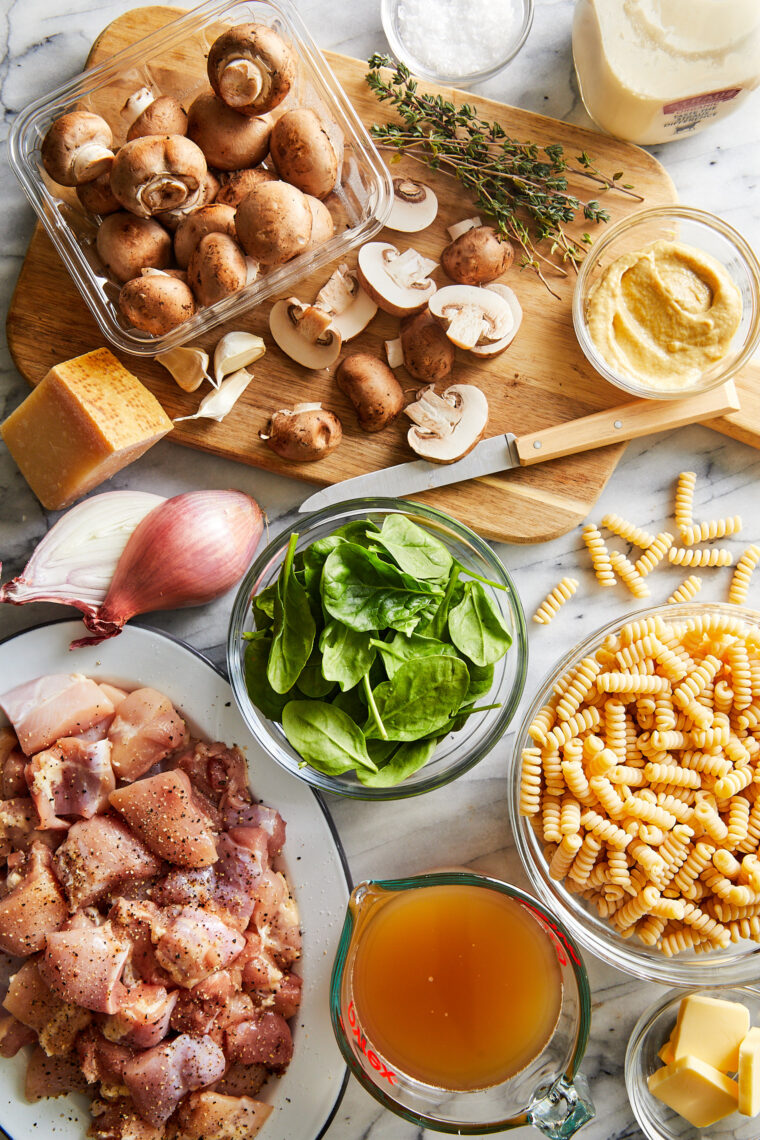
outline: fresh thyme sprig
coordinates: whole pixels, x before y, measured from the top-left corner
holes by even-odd
[[[389,102],[398,110],[402,123],[375,124],[370,131],[378,144],[435,169],[454,175],[472,195],[475,205],[492,218],[499,231],[513,240],[523,249],[522,265],[535,271],[552,294],[542,270],[541,261],[564,273],[553,257],[576,268],[592,239],[587,232],[578,240],[567,233],[565,226],[580,215],[591,223],[607,222],[610,216],[597,200],[583,201],[569,192],[565,171],[581,175],[599,184],[603,191],[613,188],[641,200],[618,172],[610,177],[598,170],[585,152],[576,157],[577,167],[569,166],[560,143],[543,147],[510,138],[499,124],[481,119],[472,105],[457,106],[441,97],[419,93],[417,82],[407,67],[384,54],[371,55],[366,81],[380,101]],[[536,248],[537,243],[548,242],[548,256]]]

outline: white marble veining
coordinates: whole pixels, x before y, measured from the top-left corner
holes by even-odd
[[[442,864],[467,864],[526,886],[508,830],[504,775],[513,739],[511,734],[474,770],[451,786],[417,799],[369,805],[332,798],[330,803],[355,879],[415,872]],[[696,516],[742,513],[746,524],[742,541],[727,543],[738,553],[745,541],[760,540],[760,453],[702,427],[694,427],[631,444],[591,516],[613,509],[651,530],[671,523],[674,476],[684,468],[697,470]],[[110,19],[133,5],[127,0],[103,4],[82,0],[5,0],[0,6],[0,139],[5,140],[13,116],[29,102],[81,69],[91,41]],[[760,246],[760,198],[757,189],[760,156],[757,95],[718,129],[657,149],[683,201],[718,212]],[[595,586],[578,530],[547,545],[497,548],[518,586],[528,615],[563,573],[580,577],[580,591],[552,626],[531,628],[527,700],[555,660],[602,623],[637,608],[622,589],[600,592]],[[622,1140],[640,1136],[627,1101],[621,1070],[627,1038],[638,1015],[659,993],[659,987],[636,981],[586,956],[594,995],[594,1021],[584,1066],[599,1115],[582,1133],[589,1140]],[[574,83],[570,47],[571,0],[537,0],[535,24],[525,48],[513,65],[481,88],[490,97],[577,122],[586,122]],[[163,442],[114,480],[114,486],[154,490],[167,495],[198,487],[237,487],[254,495],[268,513],[272,532],[292,522],[288,515],[306,492],[302,484]],[[363,57],[384,44],[377,0],[300,0],[297,7],[321,46]],[[5,578],[18,571],[49,523],[4,449],[0,451],[0,554]],[[0,167],[0,304],[5,312],[33,225],[32,213],[4,160]],[[383,1110],[352,1081],[327,1136],[331,1140],[411,1140],[417,1131]],[[149,623],[177,634],[221,663],[230,598],[204,609],[151,616]],[[4,347],[0,356],[0,418],[19,403],[26,390]],[[0,637],[62,613],[60,608],[38,606],[0,611]],[[702,598],[725,599],[730,570],[706,570]],[[663,601],[685,574],[668,568],[651,578],[653,601]],[[760,607],[760,580],[754,582],[750,600]],[[517,1136],[539,1135],[525,1128]]]

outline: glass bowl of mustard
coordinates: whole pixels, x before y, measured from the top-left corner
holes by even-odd
[[[734,228],[713,214],[687,206],[675,205],[641,210],[611,228],[591,248],[579,270],[572,306],[574,328],[581,348],[596,371],[610,383],[640,398],[677,399],[715,388],[735,375],[749,360],[760,342],[760,263],[748,243]]]

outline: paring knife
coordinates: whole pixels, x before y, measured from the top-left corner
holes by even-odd
[[[679,400],[657,400],[641,399],[518,437],[510,433],[482,440],[462,459],[450,464],[437,464],[424,460],[411,461],[338,482],[311,495],[300,505],[299,512],[314,511],[345,500],[367,497],[405,497],[411,494],[493,473],[526,466],[716,417],[740,409],[740,402],[733,381],[729,381],[713,390]]]

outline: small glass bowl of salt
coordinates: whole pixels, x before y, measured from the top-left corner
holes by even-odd
[[[466,87],[485,81],[506,66],[522,48],[532,25],[534,7],[533,0],[381,0],[382,25],[393,54],[421,78],[447,85]]]

